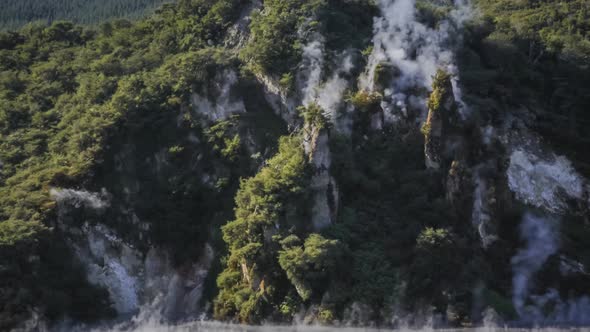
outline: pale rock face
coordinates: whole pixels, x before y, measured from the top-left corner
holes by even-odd
[[[303,60],[296,78],[296,84],[299,95],[290,97],[283,91],[275,80],[262,74],[257,74],[257,79],[264,86],[265,97],[276,113],[280,116],[292,127],[298,125],[297,99],[305,106],[316,103],[322,108],[327,119],[333,123],[335,129],[343,133],[350,132],[350,125],[345,118],[339,118],[336,112],[341,104],[343,95],[349,83],[342,75],[350,72],[353,67],[351,56],[345,53],[341,54],[340,67],[326,83],[322,85],[322,73],[324,61],[324,38],[316,33],[303,48]],[[330,175],[331,157],[329,147],[329,137],[326,129],[306,128],[307,133],[304,142],[305,151],[309,157],[310,163],[315,167],[315,173],[312,179],[312,188],[314,192],[314,200],[312,208],[312,224],[317,231],[330,225],[337,210],[337,200],[338,191],[335,181]]]
[[[514,192],[519,200],[536,207],[543,208],[551,212],[561,212],[567,207],[564,198],[582,199],[584,191],[584,180],[574,169],[570,161],[566,157],[552,155],[545,159],[538,156],[523,149],[517,149],[510,155],[510,165],[507,172],[510,189]]]
[[[453,127],[457,125],[457,104],[453,94],[451,78],[449,77],[437,84],[444,85],[444,89],[441,91],[434,91],[430,98],[437,98],[439,105],[430,106],[425,125],[428,130],[425,133],[425,143],[424,147],[426,163],[427,168],[437,169],[443,166],[447,166],[450,161],[456,157],[451,151],[455,150],[456,143],[452,137]],[[443,94],[438,96],[438,92]]]
[[[73,246],[76,254],[86,268],[89,281],[94,284],[103,287],[108,291],[116,311],[120,314],[132,314],[137,312],[141,306],[158,302],[165,318],[174,320],[183,317],[189,317],[198,314],[198,304],[203,291],[203,284],[214,255],[212,248],[207,244],[201,258],[196,262],[181,269],[173,268],[169,256],[165,251],[152,247],[147,254],[143,254],[117,237],[115,233],[105,226],[85,224],[82,228],[83,236],[73,239]]]
[[[296,86],[301,93],[302,103],[306,106],[316,103],[322,108],[325,117],[332,123],[337,124],[334,128],[345,128],[345,124],[337,120],[337,109],[341,102],[343,94],[349,83],[339,75],[350,72],[353,66],[351,57],[344,54],[340,56],[340,67],[326,83],[322,85],[322,75],[325,58],[324,39],[322,35],[315,33],[304,47],[302,64],[297,76]],[[319,230],[332,224],[332,219],[336,212],[337,190],[335,182],[329,172],[331,165],[331,154],[329,146],[329,137],[327,129],[307,124],[305,130],[304,147],[315,172],[311,180],[311,187],[314,193],[312,212],[312,222],[314,229]]]
[[[331,225],[333,216],[337,213],[338,191],[336,182],[330,174],[330,167],[332,164],[332,158],[329,145],[329,136],[325,129],[318,130],[312,128],[307,131],[308,135],[304,142],[305,151],[309,157],[310,162],[314,169],[314,173],[311,179],[311,187],[314,197],[312,209],[312,222],[314,229],[319,230]]]
[[[430,127],[430,131],[425,138],[425,144],[424,149],[425,157],[425,161],[427,168],[434,169],[439,169],[441,166],[441,155],[444,148],[443,143],[444,145],[443,133],[442,135],[443,122],[441,116],[438,112],[431,111],[430,110],[426,124]]]
[[[255,76],[260,84],[262,85],[265,99],[270,105],[275,113],[283,119],[288,125],[295,125],[297,119],[296,102],[286,94],[281,88],[277,80],[263,74],[256,73]]]
[[[82,228],[82,236],[78,242],[72,244],[75,250],[77,256],[86,268],[89,281],[94,284],[106,289],[109,293],[111,301],[113,301],[115,310],[121,314],[127,314],[134,313],[139,307],[138,279],[135,274],[138,267],[136,264],[126,265],[122,262],[130,263],[133,262],[138,263],[140,254],[129,247],[122,249],[125,245],[107,228],[100,225],[92,226],[86,223]]]
[[[107,290],[115,310],[122,315],[137,313],[141,306],[157,303],[165,318],[174,319],[198,314],[198,305],[203,289],[203,284],[214,255],[212,248],[206,244],[202,257],[181,269],[175,269],[166,251],[153,247],[146,253],[141,252],[121,238],[114,230],[102,224],[92,224],[82,221],[75,223],[82,226],[66,225],[68,214],[72,209],[85,208],[100,212],[109,206],[107,190],[99,194],[80,190],[53,188],[50,193],[52,197],[58,204],[58,226],[64,233],[76,256],[85,268],[89,282]],[[143,228],[140,220],[134,215],[134,222],[138,227]]]
[[[239,49],[243,47],[247,41],[249,36],[249,27],[251,20],[251,15],[255,10],[259,10],[262,6],[262,2],[259,0],[254,0],[245,7],[240,14],[240,16],[234,24],[228,28],[224,42],[224,46],[227,48],[232,48]]]
[[[475,185],[473,206],[472,213],[472,221],[473,225],[477,230],[480,236],[484,248],[488,248],[492,244],[498,239],[497,235],[492,230],[492,212],[488,203],[494,198],[489,195],[487,182],[478,175],[475,178]]]
[[[335,203],[330,201],[330,196],[336,202],[337,193],[336,185],[334,180],[329,173],[329,169],[331,165],[331,154],[329,148],[329,138],[326,130],[320,130],[318,133],[312,134],[306,147],[306,151],[310,158],[310,162],[314,168],[315,172],[311,181],[311,187],[314,192],[314,200],[312,208],[312,222],[314,229],[319,230],[324,228],[332,224],[332,217],[336,212],[332,210],[336,208]],[[332,207],[329,205],[332,203]]]
[[[529,110],[519,109],[515,112],[519,117],[509,114],[505,116],[504,123],[501,127],[487,128],[484,132],[484,139],[490,142],[495,136],[508,152],[509,163],[506,173],[508,187],[519,201],[550,212],[560,214],[571,208],[576,210],[571,212],[584,214],[590,207],[590,182],[577,172],[571,162],[564,156],[557,155],[544,145],[541,136],[529,129],[534,122],[534,115]],[[578,207],[568,206],[568,202],[578,202]]]
[[[213,102],[211,98],[205,97],[208,94],[204,92],[194,92],[191,97],[191,104],[194,111],[210,121],[218,121],[227,119],[233,114],[243,113],[246,112],[245,105],[241,99],[233,100],[231,93],[232,89],[239,80],[235,71],[227,68],[216,75],[212,83],[216,90],[217,96]]]

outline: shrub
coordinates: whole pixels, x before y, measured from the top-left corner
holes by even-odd
[[[431,124],[428,122],[424,122],[420,129],[422,134],[427,138],[430,136],[432,128],[431,129]]]
[[[341,252],[338,240],[328,240],[318,234],[311,234],[302,246],[296,244],[300,241],[296,236],[292,235],[281,241],[283,249],[279,253],[278,261],[281,267],[286,273],[288,278],[303,301],[309,300],[313,293],[314,288],[317,288],[319,284],[327,278],[337,265]]]
[[[282,75],[280,80],[279,83],[282,89],[287,92],[290,93],[295,89],[295,82],[294,75],[290,72]]]
[[[317,103],[313,103],[305,107],[300,107],[299,110],[303,117],[304,122],[307,126],[312,127],[319,130],[327,127],[329,123],[327,118],[324,113],[324,111]]]
[[[363,112],[367,112],[371,113],[380,110],[380,103],[383,97],[378,93],[361,90],[354,94],[349,94],[347,97],[347,101],[349,102],[356,108]]]
[[[266,163],[256,176],[242,181],[235,198],[236,202],[235,219],[222,227],[223,238],[229,248],[229,255],[222,274],[227,277],[218,279],[219,295],[215,301],[215,317],[222,319],[238,318],[241,322],[255,322],[262,317],[262,312],[278,309],[284,298],[284,288],[280,293],[274,294],[275,284],[284,286],[285,279],[278,262],[278,249],[274,243],[274,239],[268,236],[278,231],[284,232],[297,228],[306,217],[307,197],[307,189],[309,178],[309,168],[299,137],[281,137],[278,153]],[[235,278],[239,272],[243,274],[239,280]],[[292,257],[297,258],[297,253],[293,253]],[[287,239],[293,240],[293,236]]]
[[[322,0],[266,0],[262,11],[254,14],[250,25],[251,37],[248,43],[241,52],[241,57],[247,62],[251,64],[256,71],[276,76],[280,76],[293,70],[299,61],[301,54],[301,47],[297,32],[302,23],[313,15],[322,4]]]
[[[0,222],[0,247],[5,246],[11,246],[31,244],[38,241],[39,237],[48,231],[48,229],[40,223],[35,221],[27,222],[19,220],[9,220]]]

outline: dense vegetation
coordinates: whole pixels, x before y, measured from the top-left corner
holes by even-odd
[[[269,160],[266,166],[254,177],[242,182],[236,197],[236,219],[223,227],[224,241],[230,245],[230,253],[226,261],[227,269],[220,274],[217,281],[221,291],[216,304],[216,313],[220,319],[237,316],[243,321],[254,322],[272,313],[264,306],[264,302],[277,305],[287,289],[284,284],[286,280],[280,280],[281,273],[277,258],[281,242],[289,234],[280,234],[280,229],[304,228],[309,215],[306,211],[306,184],[309,180],[306,159],[300,143],[296,138],[285,137],[281,140],[278,154]],[[279,230],[278,232],[269,231],[269,228]],[[258,278],[263,273],[263,279]],[[244,280],[242,273],[247,276]]]
[[[146,180],[144,189],[162,193],[150,196],[153,201],[134,202],[141,216],[155,225],[147,243],[173,244],[179,253],[192,254],[181,250],[194,240],[207,237],[207,223],[192,223],[192,211],[200,207],[193,202],[220,202],[215,195],[195,186],[196,180],[182,164],[192,159],[192,150],[203,148],[188,145],[186,136],[169,136],[171,130],[191,131],[206,138],[189,115],[177,130],[177,118],[186,104],[194,85],[205,84],[218,68],[232,65],[232,56],[219,49],[209,48],[192,51],[225,28],[240,8],[240,2],[185,2],[175,6],[164,7],[153,18],[135,23],[123,20],[103,24],[97,32],[65,22],[56,22],[47,27],[33,24],[20,31],[1,33],[0,70],[2,74],[0,122],[1,197],[0,210],[2,228],[0,246],[3,257],[11,257],[11,268],[3,269],[1,283],[2,293],[3,313],[9,318],[1,320],[4,326],[18,320],[18,313],[27,313],[32,305],[40,304],[55,317],[79,308],[92,314],[75,318],[91,319],[101,315],[101,310],[89,308],[103,304],[97,299],[83,306],[76,302],[87,297],[61,276],[68,275],[79,283],[85,279],[69,267],[71,259],[64,256],[59,233],[47,239],[47,230],[42,224],[54,227],[54,202],[49,195],[49,188],[112,183],[117,183],[127,173]],[[113,158],[129,141],[145,143],[134,149],[138,167],[114,172]],[[172,165],[158,177],[151,174],[152,165],[141,167],[147,154],[163,148],[167,149]],[[233,155],[226,155],[216,159],[234,168],[241,167]],[[161,130],[159,135],[146,136],[145,128],[157,125]],[[90,216],[91,220],[117,222],[109,216]],[[192,14],[199,11],[203,14],[198,19]],[[20,289],[24,292],[17,296],[12,293]],[[202,218],[212,218],[206,212]],[[124,222],[117,227],[129,227]],[[139,235],[128,231],[130,237]],[[114,191],[115,197],[124,194]],[[222,166],[208,165],[214,169]],[[222,187],[215,193],[221,195]],[[192,247],[198,252],[201,247]]]
[[[588,1],[526,1],[476,0],[484,16],[480,22],[469,29],[466,35],[466,46],[461,54],[462,79],[472,98],[468,101],[488,111],[484,113],[497,118],[502,116],[495,110],[504,110],[520,103],[537,114],[536,128],[562,151],[566,152],[577,164],[577,168],[588,174],[590,162],[586,153],[581,153],[590,140],[587,129],[590,124],[588,109],[590,105],[590,15]]]
[[[352,110],[352,133],[347,136],[335,132],[318,104],[299,108],[300,118],[290,131],[265,100],[256,76],[267,75],[292,91],[302,56],[302,46],[321,32],[329,61],[348,50],[359,70],[366,63],[377,7],[372,0],[265,0],[252,16],[249,36],[238,50],[226,45],[226,33],[250,2],[245,0],[184,0],[163,5],[150,17],[136,21],[117,19],[92,27],[59,20],[66,17],[82,23],[98,23],[113,17],[133,17],[161,1],[101,2],[100,10],[88,9],[96,3],[51,2],[51,9],[38,5],[44,16],[33,15],[28,2],[11,1],[0,15],[0,27],[15,27],[39,18],[51,23],[31,23],[18,30],[0,34],[0,330],[15,326],[34,310],[53,321],[65,316],[88,322],[114,315],[105,291],[89,284],[80,265],[65,242],[65,229],[80,227],[83,222],[108,225],[141,251],[153,246],[167,249],[178,267],[200,255],[206,242],[213,243],[218,254],[205,297],[213,302],[212,313],[215,318],[256,324],[268,319],[288,323],[305,308],[312,308],[317,322],[328,323],[351,317],[350,307],[368,308],[369,317],[353,317],[353,323],[384,322],[391,308],[407,313],[429,308],[430,313],[445,314],[452,325],[468,324],[479,319],[473,312],[489,305],[508,320],[516,315],[510,301],[510,258],[519,246],[517,227],[523,206],[500,206],[497,218],[499,241],[491,250],[483,250],[467,211],[448,199],[446,173],[425,168],[424,145],[431,128],[390,124],[379,130],[371,130],[372,115],[379,112],[384,94],[360,90],[352,83],[340,111]],[[458,58],[465,101],[479,113],[470,125],[500,122],[511,110],[525,108],[536,116],[531,124],[555,147],[570,157],[578,170],[590,176],[590,155],[586,152],[590,137],[590,14],[588,1],[474,0],[482,15],[468,24]],[[332,160],[330,171],[339,187],[339,211],[332,226],[316,231],[310,226],[314,169],[304,148],[307,133],[298,127],[313,127],[328,134]],[[242,97],[247,111],[221,120],[211,120],[190,102],[195,93],[207,92],[215,100],[218,76],[235,72],[238,81],[229,95]],[[103,212],[76,205],[66,218],[58,218],[57,204],[49,195],[50,188],[83,188],[97,192],[107,187],[112,207]],[[567,253],[586,265],[590,264],[587,241],[590,231],[580,215],[565,217],[562,237]],[[434,27],[450,13],[446,8],[426,1],[417,1],[419,19]],[[438,72],[428,106],[437,110],[450,76]],[[396,69],[383,63],[377,67],[376,85],[384,87]],[[561,292],[582,293],[590,283],[584,278],[559,286]],[[468,164],[502,150],[496,146],[476,151],[465,158]],[[548,269],[542,282],[557,284],[559,273]],[[474,141],[480,138],[469,129],[460,134]],[[147,227],[138,229],[129,209]],[[455,162],[447,166],[460,174],[462,164]],[[337,70],[326,63],[324,77]],[[490,189],[508,197],[495,182]],[[473,289],[484,295],[476,302]],[[70,18],[62,13],[76,7]]]
[[[253,67],[254,71],[279,76],[293,74],[301,59],[302,43],[308,38],[313,37],[314,32],[320,32],[327,38],[326,42],[333,49],[345,49],[349,47],[361,48],[369,41],[373,14],[377,13],[375,6],[370,0],[361,0],[345,2],[333,0],[312,0],[304,1],[288,0],[284,1],[273,0],[264,2],[264,12],[256,14],[252,17],[251,30],[252,37],[241,53],[242,58]]]
[[[80,0],[18,0],[16,1],[8,0],[2,2],[2,10],[0,13],[0,30],[13,29],[19,28],[30,22],[37,21],[41,21],[47,23],[60,20],[70,20],[77,23],[84,24],[95,24],[118,18],[138,18],[150,13],[163,4],[172,1],[158,0],[128,0],[124,1],[116,0],[94,0],[90,1]]]

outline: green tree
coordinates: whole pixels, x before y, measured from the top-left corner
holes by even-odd
[[[279,248],[274,238],[281,233],[288,233],[296,229],[304,230],[307,218],[307,184],[309,180],[309,168],[299,137],[281,137],[279,144],[279,152],[269,160],[256,176],[242,181],[236,196],[235,219],[222,227],[223,238],[229,248],[229,255],[226,260],[225,269],[220,275],[217,282],[220,292],[215,302],[215,316],[219,319],[237,318],[244,322],[255,322],[278,308],[284,297],[288,283],[278,263]]]
[[[279,263],[281,267],[286,273],[289,280],[295,288],[300,297],[305,301],[309,300],[313,294],[314,289],[318,290],[326,289],[326,283],[330,277],[334,277],[333,273],[338,264],[342,253],[337,240],[328,240],[318,234],[310,234],[302,246],[300,239],[295,235],[291,235],[287,237],[280,242],[283,249],[279,253]]]

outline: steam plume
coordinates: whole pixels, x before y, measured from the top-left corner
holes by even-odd
[[[101,193],[94,193],[82,190],[66,189],[62,189],[52,188],[50,191],[50,196],[57,202],[61,204],[66,203],[71,204],[77,208],[83,207],[95,209],[99,210],[108,207],[109,203],[106,199],[108,194],[104,188],[102,189]]]
[[[301,89],[303,96],[303,105],[307,105],[313,102],[317,98],[318,88],[321,82],[323,65],[324,63],[324,43],[321,35],[316,35],[314,39],[303,48],[303,53],[302,70],[299,74],[302,86]]]
[[[558,156],[553,156],[549,159],[545,160],[531,153],[521,150],[517,150],[512,153],[510,160],[510,165],[508,171],[508,177],[510,189],[515,192],[518,198],[524,202],[532,205],[536,207],[544,208],[551,212],[559,212],[567,208],[563,199],[563,194],[572,198],[581,198],[583,194],[584,190],[583,186],[584,180],[574,169],[570,161],[564,157]]]
[[[455,7],[448,20],[441,22],[435,30],[417,21],[415,0],[377,0],[382,13],[382,17],[376,18],[374,24],[373,52],[370,57],[366,74],[360,79],[360,88],[371,91],[375,89],[375,70],[379,64],[388,63],[394,66],[398,70],[391,86],[384,93],[392,97],[392,105],[404,106],[410,102],[406,92],[413,88],[422,89],[429,89],[432,83],[432,79],[438,68],[444,68],[452,74],[458,74],[454,61],[454,52],[453,48],[459,41],[456,36],[461,36],[457,32],[463,24],[471,15],[472,11],[464,0],[455,1]],[[455,81],[456,99],[461,104],[460,92]]]
[[[525,305],[531,286],[531,280],[535,273],[539,271],[548,258],[556,252],[558,248],[558,244],[556,238],[556,222],[546,218],[527,213],[524,217],[520,229],[521,236],[526,243],[526,247],[518,251],[511,261],[514,275],[512,284],[513,288],[513,303],[520,316],[524,314]]]

